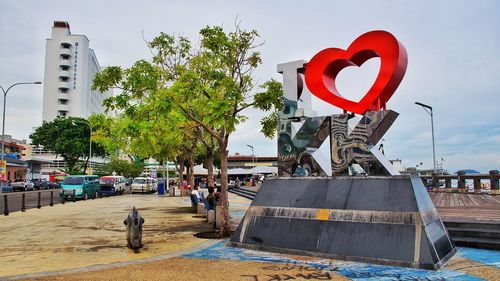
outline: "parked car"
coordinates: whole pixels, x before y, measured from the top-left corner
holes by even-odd
[[[48,181],[42,179],[41,181],[40,179],[40,189],[48,189],[50,188],[49,183],[50,182],[46,182]]]
[[[36,190],[40,190],[41,188],[41,179],[31,179],[32,184],[33,183],[35,191]]]
[[[133,181],[133,178],[130,178],[126,179],[126,186],[131,186]]]
[[[9,192],[13,192],[13,189],[11,185],[7,183],[4,183],[2,186],[2,192],[5,193]]]
[[[61,186],[61,182],[57,181],[53,181],[55,182],[48,182],[48,185],[49,189],[59,189],[63,188]]]
[[[13,191],[25,191],[34,190],[34,184],[28,180],[22,179],[16,179],[11,184]]]

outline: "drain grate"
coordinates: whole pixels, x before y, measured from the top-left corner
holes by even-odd
[[[208,232],[202,232],[194,234],[193,236],[197,238],[206,239],[223,239],[217,235],[219,235],[219,232],[217,231],[210,231]],[[233,231],[231,234],[234,233]]]

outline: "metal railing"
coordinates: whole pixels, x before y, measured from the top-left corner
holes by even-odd
[[[39,209],[45,206],[53,206],[58,203],[65,204],[66,197],[69,197],[72,202],[76,202],[75,190],[72,190],[69,194],[57,189],[51,190],[45,190],[22,192],[12,192],[2,194],[3,200],[0,201],[0,210],[3,209],[3,215],[8,216],[10,212],[17,211],[25,212],[29,208],[35,208]],[[56,200],[53,195],[60,196],[60,200]]]
[[[446,175],[434,174],[427,176],[420,176],[423,182],[426,187],[430,181],[430,186],[434,192],[451,192],[466,193],[483,194],[500,195],[499,184],[500,175],[498,170],[492,170],[487,174],[465,174],[463,171],[453,175]],[[469,184],[466,180],[473,181]],[[456,182],[455,187],[451,184]],[[444,183],[443,187],[440,183]]]

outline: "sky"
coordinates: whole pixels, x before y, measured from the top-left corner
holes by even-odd
[[[272,78],[282,80],[281,76],[276,70],[276,64],[303,59],[308,61],[320,50],[331,47],[346,49],[355,38],[368,31],[381,29],[391,32],[406,47],[408,54],[408,66],[404,79],[386,106],[399,113],[399,117],[383,138],[385,153],[388,159],[401,159],[404,166],[414,166],[422,162],[422,168],[433,168],[430,116],[420,107],[414,104],[416,101],[433,106],[436,150],[436,159],[450,172],[469,168],[484,172],[500,167],[500,1],[297,1],[293,0],[269,1],[193,1],[69,1],[0,0],[0,85],[5,88],[14,83],[28,81],[44,81],[45,39],[50,38],[53,20],[69,21],[73,34],[84,34],[88,37],[101,65],[128,67],[138,60],[152,58],[142,37],[150,39],[162,32],[185,36],[198,43],[200,28],[217,25],[231,31],[237,18],[243,28],[257,30],[264,45],[260,49],[263,62],[255,72],[256,82],[262,83]],[[33,128],[41,125],[42,115],[43,85],[22,85],[14,88],[8,93],[5,132],[19,139],[27,139]],[[252,154],[248,145],[252,145],[256,156],[271,156],[277,153],[276,139],[266,139],[259,131],[259,121],[263,113],[252,110],[244,112],[249,118],[230,138],[229,153]],[[360,68],[347,68],[340,73],[336,83],[340,93],[352,100],[359,100],[375,80],[380,63],[379,59],[371,59]],[[313,106],[320,115],[338,112],[333,106],[314,99]]]

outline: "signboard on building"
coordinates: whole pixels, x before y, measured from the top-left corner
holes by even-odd
[[[6,160],[0,160],[0,179],[3,181],[7,180],[6,179]]]

